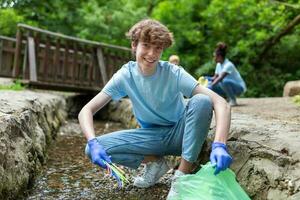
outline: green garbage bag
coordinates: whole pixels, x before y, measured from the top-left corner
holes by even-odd
[[[233,171],[229,169],[222,171],[217,175],[213,175],[215,170],[212,164],[209,161],[207,164],[202,166],[201,170],[199,170],[196,174],[183,176],[178,178],[174,184],[174,185],[179,192],[179,196],[175,200],[251,200],[245,192],[237,182],[235,178],[235,175]]]

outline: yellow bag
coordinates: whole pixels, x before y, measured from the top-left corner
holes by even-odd
[[[200,76],[202,77],[199,77],[198,81],[201,86],[207,87],[208,85],[208,81],[204,76]]]

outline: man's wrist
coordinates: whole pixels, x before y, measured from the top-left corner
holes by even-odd
[[[88,143],[89,145],[95,143],[97,143],[97,138],[95,136],[94,138],[88,139]]]
[[[227,136],[223,133],[219,134],[220,133],[216,133],[215,137],[213,142],[217,142],[226,144],[227,140]]]
[[[95,136],[90,136],[92,137],[88,137],[87,140],[88,141],[92,140],[96,138]]]
[[[227,145],[225,143],[219,142],[213,142],[212,145],[212,150],[214,150],[216,148],[220,147],[226,150],[227,152]]]

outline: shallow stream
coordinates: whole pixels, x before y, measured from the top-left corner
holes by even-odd
[[[123,189],[118,189],[116,181],[108,176],[105,171],[96,166],[91,163],[84,153],[86,141],[80,130],[78,122],[74,120],[70,120],[60,130],[54,144],[51,145],[48,152],[48,160],[41,173],[37,178],[33,186],[28,195],[25,199],[29,200],[44,199],[50,200],[81,199],[109,199],[113,200],[118,199],[133,200],[146,199],[144,200],[159,199],[165,199],[169,188],[166,178],[161,180],[158,184],[148,189],[139,189],[132,186],[132,177],[138,174],[137,170],[132,170],[125,168],[123,168],[129,176],[128,177],[131,183],[126,185]],[[121,124],[101,121],[97,121],[94,125],[98,135],[122,129],[124,128]]]

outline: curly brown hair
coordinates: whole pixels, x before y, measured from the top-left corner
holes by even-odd
[[[161,45],[164,49],[170,47],[173,43],[173,35],[168,29],[168,28],[159,22],[155,20],[151,19],[144,19],[135,24],[126,34],[127,37],[132,41],[134,45],[137,45],[139,41],[148,42],[152,44]]]

